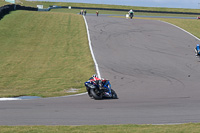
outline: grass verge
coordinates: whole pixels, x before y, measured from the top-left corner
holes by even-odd
[[[3,1],[5,0],[0,0],[0,7],[6,5],[10,3]]]
[[[88,126],[0,126],[1,133],[14,133],[12,132],[19,133],[48,133],[67,133],[71,132],[76,133],[125,133],[123,132],[128,133],[199,133],[200,131],[200,124],[190,124],[168,125],[108,125]]]
[[[84,20],[82,16],[74,14],[42,12],[15,11],[3,18],[0,22],[0,59],[0,97],[9,97],[27,95],[46,97],[69,95],[74,93],[68,92],[71,89],[77,89],[76,93],[85,92],[85,88],[83,84],[95,71],[93,62],[90,54]]]

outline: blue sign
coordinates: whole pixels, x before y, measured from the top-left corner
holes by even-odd
[[[15,4],[15,0],[4,0],[7,2]]]

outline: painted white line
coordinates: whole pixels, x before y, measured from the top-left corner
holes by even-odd
[[[0,98],[0,101],[7,101],[18,100],[22,100],[18,98]]]
[[[94,54],[91,43],[90,36],[90,35],[87,22],[85,16],[83,16],[85,23],[87,32],[89,45],[92,57],[95,64],[96,71],[99,78],[101,78],[101,77],[98,65],[96,60]]]
[[[66,96],[54,97],[42,98],[45,99],[58,98],[61,98],[72,97],[84,95],[89,93],[88,92],[84,92],[86,93],[83,93],[71,95]]]
[[[195,38],[200,41],[200,39],[191,33],[175,25],[168,22],[163,21],[159,20],[160,21],[167,24],[171,25],[177,28],[182,30],[183,31],[187,33]]]
[[[89,92],[87,92],[78,94],[63,96],[58,97],[54,97],[40,98],[33,98],[36,99],[47,99],[60,98],[72,97],[84,95],[88,93]],[[8,101],[21,100],[32,100],[34,99],[30,99],[16,98],[0,98],[0,101]]]

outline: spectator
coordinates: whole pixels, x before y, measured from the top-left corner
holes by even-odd
[[[96,11],[96,15],[98,16],[99,15],[99,11]]]
[[[87,12],[85,9],[84,12],[85,17]]]

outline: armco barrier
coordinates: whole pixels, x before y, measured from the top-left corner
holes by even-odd
[[[12,4],[11,5],[7,5],[0,7],[0,20],[6,15],[10,13],[10,11],[19,10],[25,10],[34,11],[38,11],[38,8],[30,7],[29,7],[18,5],[14,6],[16,5]]]
[[[14,5],[6,5],[2,7],[0,7],[0,20],[7,14],[11,11],[15,10],[14,9]]]

